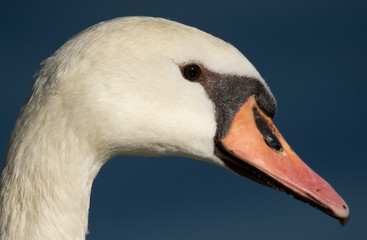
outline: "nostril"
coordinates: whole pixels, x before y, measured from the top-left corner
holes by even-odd
[[[283,150],[281,145],[276,137],[271,133],[272,134],[264,135],[263,136],[263,137],[266,143],[269,147],[278,151],[282,151]]]
[[[277,151],[283,151],[282,145],[281,144],[278,139],[274,134],[271,128],[268,123],[264,118],[258,111],[256,108],[253,108],[254,117],[256,125],[258,129],[262,135],[265,142],[269,147]]]
[[[343,207],[344,209],[348,209],[347,208],[344,204]]]

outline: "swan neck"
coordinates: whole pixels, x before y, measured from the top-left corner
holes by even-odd
[[[66,119],[59,116],[52,116],[39,112],[34,118],[34,114],[28,114],[31,110],[24,108],[18,119],[11,138],[1,177],[0,206],[0,239],[4,240],[11,239],[84,239],[87,231],[89,204],[92,183],[102,164],[96,161],[97,156],[89,145],[71,126]]]

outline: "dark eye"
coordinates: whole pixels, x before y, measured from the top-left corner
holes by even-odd
[[[197,80],[202,76],[202,72],[199,66],[192,64],[194,65],[189,65],[183,68],[182,72],[183,72],[184,77],[188,80],[193,81]]]

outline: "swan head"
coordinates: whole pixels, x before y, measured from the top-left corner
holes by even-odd
[[[40,95],[49,99],[52,104],[58,106],[60,117],[68,119],[68,123],[80,138],[85,138],[100,156],[103,162],[116,155],[129,155],[160,156],[164,155],[183,156],[202,160],[225,167],[262,184],[291,194],[300,199],[309,203],[345,223],[349,216],[349,210],[345,202],[332,188],[329,184],[315,173],[296,155],[285,141],[272,122],[276,109],[276,102],[270,90],[261,76],[251,63],[233,46],[211,35],[194,28],[159,18],[133,17],[135,18],[119,18],[93,26],[71,39],[52,56],[43,63],[43,67],[39,73],[30,101]]]

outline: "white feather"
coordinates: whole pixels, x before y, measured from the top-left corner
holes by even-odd
[[[1,180],[0,238],[4,240],[17,239],[53,239],[84,239],[87,231],[89,201],[92,182],[102,165],[110,158],[117,155],[132,155],[155,156],[169,155],[190,157],[210,162],[222,166],[223,162],[214,155],[213,141],[216,129],[215,114],[213,106],[200,84],[184,80],[178,65],[191,62],[197,62],[216,73],[255,77],[265,84],[260,75],[247,59],[233,46],[200,30],[160,18],[131,17],[116,19],[98,24],[77,35],[60,48],[54,55],[43,62],[43,66],[38,75],[28,103],[23,107],[14,129],[6,158]]]

